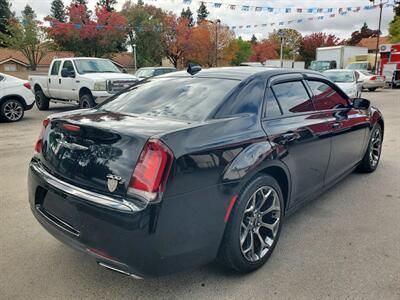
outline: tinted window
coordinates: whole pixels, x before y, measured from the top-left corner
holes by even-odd
[[[271,89],[267,89],[265,97],[265,111],[264,116],[268,118],[270,118],[277,117],[282,115],[279,105]]]
[[[162,69],[156,69],[154,72],[154,76],[156,76],[164,74],[164,70]]]
[[[274,85],[272,88],[276,97],[279,102],[281,107],[284,114],[289,113],[298,113],[302,112],[313,111],[314,109],[312,102],[302,82],[300,81],[293,81]]]
[[[74,69],[73,65],[71,61],[65,61],[63,65],[63,70],[64,68],[67,69],[69,71],[74,71]]]
[[[227,80],[203,78],[165,78],[155,77],[135,86],[131,87],[128,91],[118,96],[114,99],[103,104],[100,108],[105,110],[119,112],[131,113],[149,116],[162,117],[198,121],[203,120],[223,101],[225,97],[239,82],[235,80]]]
[[[228,101],[227,101],[221,106],[216,114],[216,117],[225,117],[239,114],[248,113],[258,113],[262,105],[262,102],[265,85],[263,81],[256,79],[249,82],[241,83],[235,91],[233,92]]]
[[[338,108],[344,107],[348,104],[347,100],[342,97],[334,88],[325,83],[318,81],[308,81],[309,85],[313,92],[314,96],[313,100],[315,108],[318,110],[322,110]]]
[[[61,61],[55,61],[53,64],[51,71],[51,75],[58,75],[61,63]]]

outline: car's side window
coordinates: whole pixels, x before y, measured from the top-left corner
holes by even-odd
[[[225,117],[239,114],[248,113],[258,113],[261,109],[263,98],[264,91],[265,87],[265,83],[259,79],[254,79],[243,86],[242,84],[232,93],[228,100],[224,102],[224,103],[216,113],[216,117]]]
[[[314,105],[317,110],[327,110],[332,109],[343,108],[347,106],[348,104],[347,100],[343,97],[332,87],[326,83],[316,80],[309,80],[308,83],[314,95],[313,99]]]
[[[51,75],[58,75],[60,66],[61,65],[61,61],[54,61],[53,66],[52,64]]]
[[[0,81],[2,81],[6,78],[4,76],[0,75]]]
[[[269,87],[266,91],[265,95],[264,104],[264,110],[263,117],[268,118],[272,118],[281,116],[282,114],[280,107],[271,89]]]
[[[154,76],[156,76],[164,74],[164,70],[162,69],[156,69],[154,72]]]
[[[283,114],[289,114],[306,112],[315,110],[313,104],[307,91],[302,81],[290,81],[288,82],[276,84],[272,87],[274,93],[279,103],[282,110]]]

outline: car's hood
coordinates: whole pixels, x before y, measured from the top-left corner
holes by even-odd
[[[80,76],[90,79],[98,81],[105,80],[116,80],[114,79],[121,80],[137,80],[137,77],[133,75],[124,73],[87,73]]]

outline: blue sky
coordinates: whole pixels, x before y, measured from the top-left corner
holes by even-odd
[[[238,26],[242,25],[243,29],[236,31],[236,34],[249,39],[253,33],[260,39],[267,36],[269,32],[280,27],[274,26],[261,27],[261,24],[269,23],[277,23],[283,21],[302,19],[306,19],[311,16],[325,15],[325,19],[329,14],[324,14],[292,13],[288,14],[282,13],[277,14],[264,12],[257,12],[253,11],[245,12],[240,9],[232,10],[228,8],[227,4],[234,4],[238,6],[247,5],[265,7],[263,6],[283,8],[287,7],[302,8],[316,7],[325,8],[353,7],[369,5],[371,3],[367,0],[333,0],[329,1],[321,0],[294,0],[290,1],[284,0],[267,1],[261,0],[210,0],[224,4],[219,8],[214,8],[209,3],[208,6],[210,12],[209,19],[221,19],[222,22],[230,26]],[[378,27],[379,9],[366,11],[364,9],[357,13],[352,12],[345,16],[339,16],[320,21],[305,21],[301,23],[294,23],[284,26],[298,30],[305,35],[314,32],[321,31],[334,34],[342,38],[348,38],[352,32],[359,29],[365,21],[370,27],[374,29]],[[51,0],[12,0],[12,8],[18,15],[25,5],[28,4],[33,7],[39,17],[42,18],[49,13]],[[183,8],[187,7],[182,0],[143,0],[145,2],[179,14]],[[388,25],[393,17],[393,12],[391,8],[386,8],[383,12],[382,30],[384,35],[387,34]],[[197,10],[200,0],[192,0],[190,7],[193,12]],[[256,25],[260,25],[256,28],[245,29],[245,25]],[[93,8],[97,0],[89,0],[89,6]],[[118,1],[117,10],[126,1],[120,0]],[[67,0],[65,2],[67,4],[71,1]]]

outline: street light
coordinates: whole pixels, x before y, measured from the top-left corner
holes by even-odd
[[[284,41],[284,37],[285,33],[283,29],[279,29],[277,33],[281,40],[280,55],[280,67],[283,68],[283,51]]]
[[[208,21],[211,23],[215,25],[216,26],[215,31],[216,32],[215,37],[215,67],[219,66],[218,65],[218,28],[221,21],[222,20],[218,19],[214,21]]]
[[[133,43],[134,57],[135,70],[135,74],[137,70],[137,59],[136,46],[138,45],[134,44]]]
[[[379,5],[380,9],[379,22],[378,33],[376,47],[375,52],[376,50],[375,57],[374,70],[377,75],[377,59],[378,55],[380,38],[381,30],[382,14],[383,6],[388,3],[388,1],[384,2],[381,0]],[[374,3],[372,4],[375,4],[375,0],[371,0],[369,1]]]

